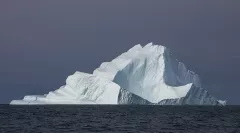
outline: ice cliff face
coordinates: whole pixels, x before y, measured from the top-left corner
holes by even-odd
[[[25,96],[23,100],[14,100],[9,104],[138,104],[161,105],[225,105],[226,101],[220,101],[209,95],[207,91],[202,88],[198,75],[191,71],[187,70],[184,64],[174,59],[169,51],[166,47],[150,43],[145,46],[137,45],[132,48],[111,61],[102,63],[92,74],[77,72],[67,78],[66,85],[61,87],[61,88],[42,96]]]

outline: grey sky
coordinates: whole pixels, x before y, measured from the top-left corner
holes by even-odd
[[[62,0],[48,1],[19,1],[15,0],[9,1],[0,1],[0,103],[7,103],[13,99],[21,99],[24,95],[31,94],[42,94],[55,89],[64,84],[67,76],[77,71],[91,72],[104,61],[108,61],[125,51],[134,45],[152,42],[169,47],[175,56],[187,65],[191,69],[199,74],[207,90],[213,95],[220,99],[226,99],[231,104],[240,104],[240,99],[238,95],[240,91],[238,86],[240,77],[240,62],[239,58],[232,58],[240,56],[240,12],[240,1],[228,1],[218,0],[210,1],[206,0],[196,1],[192,0],[176,1],[123,0],[119,1],[105,0],[97,1],[89,0],[79,1],[75,0],[67,1]]]

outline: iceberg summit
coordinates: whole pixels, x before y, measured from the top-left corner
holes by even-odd
[[[99,68],[95,69],[92,74],[81,72],[76,72],[72,75],[68,76],[66,80],[66,85],[62,86],[58,89],[43,95],[28,95],[23,98],[23,100],[14,100],[9,104],[16,105],[25,105],[48,104],[133,104],[156,105],[226,105],[226,101],[218,100],[209,94],[206,90],[202,88],[199,76],[193,72],[187,69],[183,63],[174,58],[167,47],[150,43],[143,47],[140,44],[136,45],[126,52],[117,57],[110,62],[105,62],[101,64]]]

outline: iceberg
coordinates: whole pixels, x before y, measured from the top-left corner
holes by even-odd
[[[218,100],[212,96],[204,89],[202,87],[199,76],[195,73],[187,69],[183,63],[174,58],[170,51],[165,46],[155,45],[152,42],[142,47],[140,44],[136,45],[111,61],[102,63],[99,68],[95,69],[92,74],[77,71],[66,79],[66,84],[58,89],[43,95],[30,95],[26,96],[21,100],[14,100],[9,104],[16,105],[53,104],[133,104],[156,105],[226,105],[226,101]]]

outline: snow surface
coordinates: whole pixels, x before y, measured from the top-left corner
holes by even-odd
[[[175,59],[166,47],[150,43],[143,47],[139,44],[114,59],[110,62],[103,62],[100,67],[94,70],[93,74],[89,74],[81,72],[77,72],[67,78],[65,85],[56,90],[44,95],[38,95],[26,96],[21,100],[14,100],[9,104],[85,104],[148,104],[157,105],[155,104],[164,105],[182,105],[186,104],[195,105],[226,105],[225,101],[218,100],[207,93],[208,92],[201,87],[201,83],[198,75],[186,68],[184,64]]]

